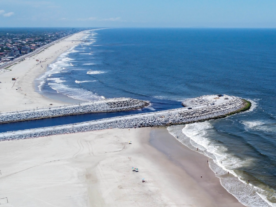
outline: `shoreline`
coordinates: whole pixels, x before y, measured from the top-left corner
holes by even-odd
[[[47,71],[48,65],[55,61],[61,54],[67,51],[73,47],[79,44],[79,42],[74,40],[79,40],[84,37],[86,31],[82,31],[59,41],[47,48],[38,53],[27,58],[23,61],[18,62],[7,69],[0,69],[0,95],[2,99],[7,100],[1,103],[1,112],[5,112],[23,110],[28,110],[36,108],[47,107],[51,104],[54,104],[55,106],[66,105],[67,103],[57,100],[50,99],[37,92],[35,88],[35,82],[36,78]],[[12,78],[16,78],[16,81],[12,81]]]
[[[201,186],[198,180],[185,171],[186,167],[180,167],[165,155],[149,144],[149,127],[139,129],[129,129],[132,133],[128,134],[127,129],[117,129],[57,135],[37,139],[15,140],[6,144],[0,144],[0,148],[7,146],[2,152],[11,155],[7,150],[14,149],[25,155],[20,162],[12,164],[12,168],[17,169],[17,164],[24,169],[14,172],[5,179],[5,170],[10,168],[8,161],[16,162],[16,159],[12,160],[0,160],[4,164],[3,177],[1,177],[0,182],[4,182],[3,188],[0,187],[0,193],[4,194],[10,187],[10,182],[19,185],[17,189],[7,193],[12,195],[11,202],[24,201],[22,206],[30,204],[25,197],[17,193],[18,189],[23,182],[22,192],[25,188],[33,194],[42,197],[42,203],[32,195],[30,200],[40,206],[48,206],[53,198],[57,201],[56,205],[64,199],[67,206],[76,206],[80,203],[84,204],[88,202],[86,206],[94,206],[94,204],[102,206],[109,206],[114,202],[121,202],[122,206],[137,205],[127,196],[131,195],[138,203],[150,205],[149,201],[158,205],[164,203],[168,205],[196,205],[209,207],[214,206],[220,207],[229,201],[229,206],[238,207],[243,205],[239,203],[221,186],[217,186],[215,174],[208,174],[208,178],[216,184],[217,189],[224,190],[207,192],[206,186]],[[74,38],[82,38],[85,34],[81,32],[59,42],[26,60],[11,66],[7,72],[0,71],[0,96],[6,100],[6,105],[1,104],[1,112],[5,112],[21,110],[32,109],[39,107],[48,107],[51,103],[57,106],[69,104],[61,101],[44,96],[36,91],[34,80],[47,71],[48,65],[54,62],[59,56],[79,43],[70,41]],[[145,174],[141,173],[135,177],[139,179],[139,183],[130,178],[132,185],[125,183],[124,175],[131,176],[127,172],[133,160],[145,169]],[[53,156],[49,159],[44,155],[40,158],[35,158],[44,144],[52,144],[57,154],[64,150],[60,157]],[[77,185],[83,185],[78,189],[73,189],[70,195],[78,199],[74,194],[85,194],[84,199],[78,203],[71,204],[72,200],[68,199],[67,188],[78,188]],[[126,149],[127,155],[134,156],[128,164],[129,157],[118,155],[117,159],[127,165],[114,166],[115,158],[105,154],[118,154]],[[63,188],[59,186],[51,191],[47,190],[55,185],[56,181],[63,181],[62,173],[67,179],[73,182],[64,184]],[[127,147],[130,137],[136,141],[141,140],[140,144],[132,151]],[[74,154],[71,158],[66,157],[70,152],[60,148],[59,144],[74,148]],[[141,186],[141,174],[147,176],[146,181],[149,187]],[[161,159],[164,163],[155,164],[154,156]],[[55,175],[55,165],[60,167],[59,171],[62,175]],[[33,147],[28,160],[28,143]],[[32,182],[32,175],[39,181],[38,186]],[[45,60],[41,67],[34,59]],[[56,197],[57,189],[61,189],[66,192],[57,192],[63,198]],[[119,184],[117,179],[108,178],[119,175],[121,179]],[[207,160],[198,153],[200,157],[192,155],[199,160]],[[222,199],[216,198],[215,192],[221,193]],[[98,139],[100,137],[105,137],[107,132],[108,140]],[[122,132],[128,136],[120,140]],[[100,146],[101,150],[95,152],[95,146]],[[29,170],[34,168],[33,174],[26,174]],[[184,153],[191,154],[191,150],[187,148]],[[11,77],[16,77],[18,81],[12,82]],[[26,146],[25,152],[21,147],[20,143]],[[191,189],[199,194],[189,194]],[[188,180],[183,181],[182,172]],[[109,159],[102,163],[102,157]],[[121,191],[118,196],[114,189]],[[20,181],[26,179],[30,184]],[[90,160],[96,167],[90,166]],[[65,172],[68,167],[71,174]],[[9,179],[15,175],[15,181]],[[108,164],[116,168],[108,168]],[[170,178],[173,174],[178,178]],[[104,177],[106,171],[110,174]],[[41,190],[41,192],[34,192],[33,190]],[[84,134],[85,139],[79,137]],[[169,146],[163,145],[163,149]],[[85,166],[79,168],[85,162]],[[125,171],[121,177],[121,171]],[[80,183],[74,183],[77,179]],[[184,196],[185,204],[182,204]],[[211,184],[206,181],[205,185]],[[70,180],[72,176],[75,180]],[[19,183],[15,183],[17,178]],[[168,185],[173,188],[168,189]],[[188,195],[183,195],[184,191]],[[111,194],[111,198],[106,196]],[[52,168],[48,169],[49,164]],[[96,185],[97,190],[93,189]],[[54,53],[54,56],[48,56]],[[100,162],[102,166],[98,167]],[[107,200],[110,205],[106,204]]]
[[[150,133],[154,135],[150,139],[150,144],[159,151],[163,153],[172,163],[183,170],[191,179],[195,181],[206,194],[211,197],[213,202],[215,202],[211,204],[214,206],[244,206],[229,192],[221,185],[220,180],[215,174],[212,170],[209,165],[212,160],[204,155],[196,151],[191,150],[183,144],[178,141],[174,136],[170,134],[167,128],[161,128],[153,129]],[[182,177],[182,174],[178,175]]]
[[[74,206],[111,206],[115,204],[119,206],[177,206],[226,207],[239,207],[243,206],[221,186],[215,175],[208,167],[205,157],[193,151],[178,143],[168,132],[165,128],[142,128],[140,129],[115,129],[66,135],[59,135],[34,139],[5,142],[0,143],[1,164],[0,191],[2,197],[7,197],[9,202],[6,206],[26,206],[34,205],[44,207],[51,205]],[[138,173],[132,171],[132,167],[140,168]],[[35,156],[38,152],[42,156]],[[203,171],[203,178],[199,177]],[[194,171],[200,173],[195,175]],[[142,183],[143,178],[146,182]]]
[[[42,97],[46,99],[56,101],[54,102],[62,103],[65,105],[78,104],[82,102],[84,102],[83,101],[71,98],[63,94],[59,93],[53,89],[51,89],[53,93],[49,92],[42,91],[39,91],[39,86],[40,88],[41,81],[39,81],[39,78],[43,77],[44,74],[51,70],[50,65],[58,61],[58,60],[63,54],[67,53],[71,50],[73,49],[81,43],[74,42],[76,43],[75,45],[71,46],[67,49],[55,56],[49,64],[48,63],[44,70],[45,71],[43,71],[37,75],[33,81],[33,85],[35,92],[39,93]],[[79,38],[81,39],[86,35],[84,34]],[[84,32],[79,32],[81,33],[85,33],[87,31],[82,31]],[[42,85],[43,86],[45,83],[42,84]]]
[[[208,122],[203,123],[197,123],[189,125],[184,125],[172,126],[167,128],[168,132],[174,137],[176,141],[187,148],[191,151],[200,154],[204,157],[209,160],[209,168],[213,173],[219,180],[221,185],[227,192],[235,197],[239,202],[245,206],[250,206],[255,207],[259,206],[268,207],[274,205],[267,200],[266,195],[269,191],[269,189],[265,189],[257,185],[248,177],[242,175],[235,171],[237,169],[227,168],[232,164],[227,163],[227,160],[235,159],[235,156],[231,156],[228,152],[220,153],[212,150],[206,145],[215,146],[210,143],[206,144],[208,141],[202,137],[201,141],[196,139],[197,135],[190,134],[187,127],[193,127],[197,125],[199,133],[203,131],[202,127],[208,126]],[[235,164],[240,162],[236,160]],[[250,181],[246,179],[250,179]]]

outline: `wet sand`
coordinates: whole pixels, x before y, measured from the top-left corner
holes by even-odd
[[[56,43],[48,48],[14,65],[6,69],[0,69],[0,92],[1,100],[6,100],[0,102],[0,112],[4,112],[11,111],[31,109],[37,108],[48,107],[51,103],[55,106],[60,105],[64,105],[65,103],[61,101],[46,98],[36,91],[34,82],[36,78],[37,78],[47,70],[48,65],[55,61],[61,54],[80,43],[79,41],[85,36],[85,32],[79,32],[67,38],[61,40]],[[17,79],[13,82],[12,78]]]
[[[42,207],[57,206],[61,207],[110,206],[128,207],[133,206],[167,206],[212,207],[234,207],[243,206],[220,186],[219,181],[208,167],[205,157],[183,146],[163,128],[140,128],[138,129],[115,129],[64,135],[59,135],[34,139],[0,142],[0,164],[1,168],[0,183],[0,195],[9,200],[0,200],[2,207],[18,206],[23,207],[38,206]],[[133,172],[132,167],[138,168],[140,172]],[[146,182],[142,183],[143,178]]]
[[[191,150],[177,141],[173,136],[169,134],[165,128],[156,128],[151,131],[150,140],[149,139],[150,145],[166,156],[169,161],[166,165],[174,165],[170,169],[175,168],[174,176],[172,176],[172,180],[176,177],[183,177],[182,181],[178,179],[174,180],[174,182],[181,182],[181,184],[179,183],[179,188],[185,188],[178,190],[183,191],[187,186],[187,181],[188,179],[191,183],[188,184],[191,185],[191,189],[192,190],[188,192],[191,197],[196,197],[200,194],[205,196],[208,198],[209,204],[205,203],[204,206],[216,206],[220,207],[225,206],[229,206],[234,207],[243,206],[245,205],[240,204],[237,199],[226,191],[221,185],[219,179],[215,175],[213,171],[209,167],[209,162],[208,158],[203,155]],[[196,192],[191,192],[194,190]]]

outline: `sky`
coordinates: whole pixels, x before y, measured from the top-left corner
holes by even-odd
[[[276,28],[276,0],[134,0],[38,0],[0,0],[0,27],[159,27],[209,28]]]

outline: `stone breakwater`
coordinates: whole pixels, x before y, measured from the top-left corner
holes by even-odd
[[[230,114],[238,111],[244,108],[247,103],[241,99],[233,96],[228,96],[227,100],[222,101],[215,104],[208,105],[207,107],[200,107],[193,109],[182,108],[157,112],[146,113],[142,114],[133,115],[109,118],[99,120],[59,126],[27,130],[13,132],[9,132],[0,134],[0,140],[9,140],[20,139],[33,138],[53,135],[74,133],[98,130],[114,128],[131,128],[142,127],[165,126],[189,123],[207,120],[217,118],[223,117]]]
[[[24,121],[49,118],[63,116],[83,114],[90,113],[113,112],[126,111],[140,109],[149,105],[149,102],[135,99],[127,98],[117,98],[115,99],[108,99],[99,101],[83,103],[78,105],[73,105],[58,107],[54,107],[23,111],[13,112],[0,113],[0,123],[6,123]]]

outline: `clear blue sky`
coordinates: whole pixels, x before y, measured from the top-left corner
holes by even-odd
[[[225,28],[276,28],[276,0],[134,0],[39,0],[0,0],[0,27],[57,27],[61,26],[66,27],[196,27],[204,28],[208,27]]]

